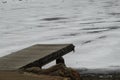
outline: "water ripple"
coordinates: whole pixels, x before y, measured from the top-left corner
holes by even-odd
[[[54,21],[59,20],[68,19],[64,17],[53,17],[49,18],[44,18],[40,20],[47,21]]]

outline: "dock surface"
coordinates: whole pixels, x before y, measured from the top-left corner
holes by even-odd
[[[60,57],[61,56],[62,56],[74,50],[74,45],[70,44],[36,44],[38,45],[34,45],[30,47],[23,49],[13,53],[0,58],[0,70],[16,70],[29,67],[37,66],[41,67],[46,64]]]

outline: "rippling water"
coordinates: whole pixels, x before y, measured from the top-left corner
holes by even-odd
[[[49,44],[56,43],[72,43],[76,46],[76,50],[75,53],[71,53],[64,56],[66,60],[66,64],[69,66],[76,68],[84,67],[91,68],[97,68],[113,66],[119,66],[120,64],[119,62],[120,58],[120,10],[119,12],[120,6],[120,1],[118,0],[17,0],[10,0],[6,1],[1,0],[0,3],[0,56],[3,56],[11,53],[12,52],[16,51],[34,44],[38,44],[40,43],[44,44],[51,43]]]

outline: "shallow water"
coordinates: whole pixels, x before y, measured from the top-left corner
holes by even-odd
[[[120,1],[118,0],[21,0],[23,1],[11,0],[6,1],[1,0],[0,3],[0,38],[1,36],[0,43],[0,55],[1,57],[34,44],[45,44],[50,43],[48,44],[63,43],[72,43],[76,46],[76,50],[75,53],[71,53],[64,56],[66,60],[66,64],[69,66],[76,68],[84,67],[91,68],[97,68],[115,66],[119,66],[120,54],[119,55],[120,49],[120,10],[119,12],[120,5]]]

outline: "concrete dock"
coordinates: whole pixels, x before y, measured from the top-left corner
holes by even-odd
[[[0,70],[15,70],[27,68],[37,66],[41,67],[46,64],[54,60],[55,60],[60,57],[74,50],[74,45],[70,44],[36,44],[38,45],[34,45],[29,47],[13,53],[0,58]]]

